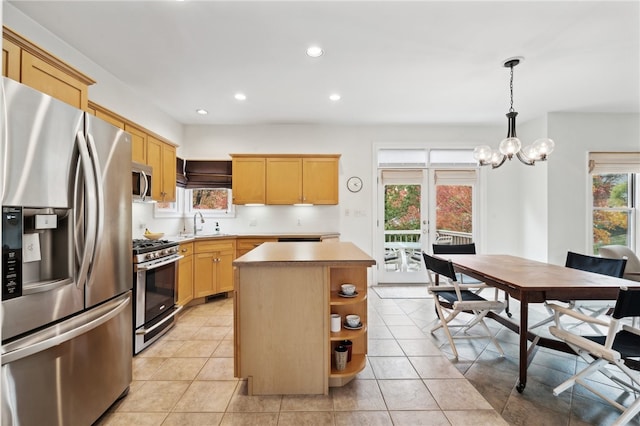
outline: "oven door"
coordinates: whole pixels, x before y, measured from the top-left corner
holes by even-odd
[[[139,352],[158,338],[173,325],[175,315],[182,309],[175,306],[178,262],[183,256],[170,256],[164,258],[142,263],[135,266],[135,274],[134,323],[134,354]]]

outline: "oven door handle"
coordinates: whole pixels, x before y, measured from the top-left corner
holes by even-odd
[[[173,263],[185,257],[182,255],[178,256],[173,256],[167,260],[156,262],[158,263],[152,263],[151,265],[145,266],[144,264],[140,264],[136,265],[136,271],[146,271],[150,270]]]
[[[169,315],[161,321],[155,324],[151,327],[149,328],[144,328],[136,330],[136,335],[145,335],[152,332],[153,331],[157,328],[161,326],[165,323],[170,320],[176,315],[183,309],[183,306],[178,305],[174,311]]]

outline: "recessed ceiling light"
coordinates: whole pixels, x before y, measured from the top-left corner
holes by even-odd
[[[204,109],[198,109],[197,108],[196,113],[202,115],[207,115],[208,113],[208,111]]]
[[[337,101],[341,99],[341,96],[338,94],[336,93],[329,95],[329,99],[332,101]]]
[[[324,51],[318,46],[311,46],[307,49],[306,54],[309,56],[315,58],[320,56],[323,55]]]
[[[241,101],[247,100],[246,99],[246,95],[242,93],[236,93],[234,96],[235,99]]]

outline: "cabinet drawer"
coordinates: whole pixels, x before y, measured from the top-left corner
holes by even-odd
[[[194,250],[194,245],[193,241],[188,243],[184,243],[179,245],[179,254],[185,256],[189,256],[193,254]]]
[[[267,239],[262,238],[258,239],[237,239],[237,250],[251,250],[266,242],[276,242],[279,240],[276,238],[269,238]]]
[[[203,241],[199,241],[195,242],[195,252],[200,253],[216,251],[235,250],[235,240],[220,240],[216,239],[216,240]]]

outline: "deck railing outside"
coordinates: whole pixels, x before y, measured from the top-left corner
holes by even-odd
[[[423,269],[420,245],[421,230],[393,230],[391,231],[385,231],[385,269],[388,271],[419,271]],[[468,233],[444,230],[437,230],[437,236],[434,242],[440,244],[464,244],[472,242],[472,235]]]
[[[420,230],[394,230],[390,231],[385,231],[385,242],[403,242],[416,243],[420,241],[421,234]],[[472,233],[467,233],[440,229],[436,231],[437,235],[435,242],[439,239],[443,242],[445,241],[449,244],[466,244],[472,242]]]

